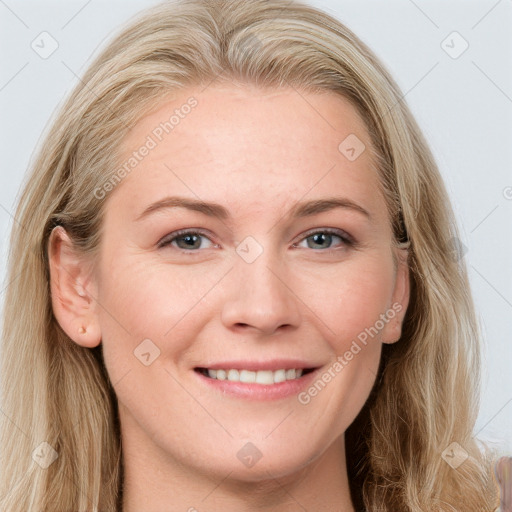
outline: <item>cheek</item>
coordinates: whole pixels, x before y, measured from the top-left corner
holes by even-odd
[[[150,339],[152,343],[145,342],[155,353],[159,353],[157,364],[168,357],[177,361],[200,329],[200,324],[197,320],[198,315],[206,315],[205,306],[208,302],[205,298],[222,276],[224,269],[218,269],[198,275],[197,268],[192,265],[172,269],[164,264],[150,261],[146,258],[130,256],[125,259],[117,258],[117,263],[109,267],[113,270],[107,274],[103,274],[99,291],[98,302],[102,305],[99,309],[105,360],[117,377],[134,367],[138,368],[140,364],[134,355],[142,341]]]
[[[383,265],[371,267],[369,264],[364,272],[353,270],[339,273],[337,279],[332,279],[322,293],[318,292],[308,295],[309,304],[321,320],[316,322],[316,326],[321,326],[323,337],[332,349],[333,355],[330,363],[317,377],[310,387],[298,397],[307,410],[315,409],[321,411],[332,424],[331,434],[333,438],[346,430],[359,413],[368,398],[378,373],[382,350],[381,333],[385,325],[386,313],[389,309],[393,290],[393,280],[389,276],[389,272]],[[313,428],[316,415],[306,415],[304,421]]]
[[[333,435],[343,432],[350,425],[364,405],[374,384],[378,372],[382,348],[381,333],[386,324],[394,318],[395,312],[391,309],[394,286],[394,266],[391,258],[387,260],[382,257],[367,258],[345,265],[340,265],[328,278],[310,275],[301,281],[304,290],[313,290],[307,296],[307,304],[317,315],[316,324],[321,330],[324,338],[329,344],[333,353],[331,361],[304,393],[298,397],[308,411],[310,407],[319,409],[334,422]],[[316,421],[306,416],[305,422]],[[321,287],[312,285],[322,283]]]
[[[387,322],[382,321],[383,316],[387,318],[391,308],[394,288],[394,267],[391,259],[369,257],[339,266],[330,276],[311,275],[303,279],[301,286],[308,305],[316,313],[324,326],[324,336],[338,354],[342,354],[349,349],[353,340],[380,341],[380,333]]]

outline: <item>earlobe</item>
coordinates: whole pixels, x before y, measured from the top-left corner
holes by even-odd
[[[58,226],[53,229],[48,242],[48,255],[52,306],[54,314],[61,327],[68,336],[79,345],[90,348],[97,346],[101,341],[101,332],[97,315],[96,288],[92,275],[92,267],[83,255],[80,255],[74,247],[68,234],[62,226]]]
[[[395,283],[391,305],[390,314],[392,310],[393,317],[386,326],[384,334],[382,338],[382,342],[388,344],[396,343],[400,339],[402,331],[402,325],[408,305],[410,296],[410,280],[408,260],[408,248],[399,248],[397,251],[397,263]]]

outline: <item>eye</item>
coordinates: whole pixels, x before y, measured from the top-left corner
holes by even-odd
[[[209,248],[216,245],[203,233],[199,231],[185,230],[181,230],[176,232],[171,233],[162,239],[158,244],[158,248],[170,246],[176,247],[183,250],[189,250],[196,251],[194,250]]]
[[[299,242],[293,245],[293,247],[303,247],[320,250],[333,249],[340,246],[351,246],[356,244],[350,235],[340,230],[326,229],[311,232]],[[209,237],[203,232],[195,230],[181,230],[169,234],[162,239],[158,244],[158,248],[164,248],[170,246],[186,251],[195,251],[219,246],[213,243]]]
[[[341,230],[323,229],[310,233],[298,243],[294,244],[294,248],[299,246],[314,249],[334,249],[333,245],[340,246],[349,246],[354,245],[353,239],[347,234]],[[306,242],[306,246],[302,245]]]

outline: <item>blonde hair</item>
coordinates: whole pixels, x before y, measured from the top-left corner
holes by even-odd
[[[457,252],[458,235],[445,189],[433,158],[395,82],[372,53],[351,31],[332,17],[302,3],[279,0],[188,0],[179,2],[166,2],[146,11],[108,45],[87,70],[51,125],[20,197],[10,243],[7,292],[5,299],[1,368],[3,403],[2,428],[3,472],[0,482],[0,509],[12,512],[69,511],[114,511],[120,508],[122,488],[122,453],[116,398],[103,364],[101,349],[81,348],[66,335],[53,316],[50,296],[47,244],[52,228],[62,224],[80,250],[95,259],[101,239],[102,219],[106,198],[94,193],[114,176],[120,164],[119,145],[127,131],[165,94],[197,84],[205,86],[214,80],[270,87],[293,87],[300,91],[336,93],[352,101],[367,125],[378,160],[381,181],[397,243],[410,243],[411,297],[399,343],[384,346],[381,368],[369,400],[346,433],[347,462],[354,504],[370,511],[488,511],[499,505],[489,457],[472,436],[478,408],[480,359],[478,329],[464,262]],[[59,454],[46,470],[35,462],[34,450],[45,441]],[[455,441],[469,457],[454,470],[440,454]]]

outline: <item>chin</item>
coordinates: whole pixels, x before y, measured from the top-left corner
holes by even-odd
[[[246,439],[235,442],[233,447],[227,451],[216,457],[218,464],[210,466],[210,470],[222,475],[222,479],[229,474],[230,480],[248,483],[263,482],[270,479],[283,478],[293,475],[307,467],[311,463],[321,456],[321,452],[312,452],[312,442],[298,442],[291,441],[287,443],[274,443],[267,440],[256,441]],[[304,452],[297,448],[303,445]]]

